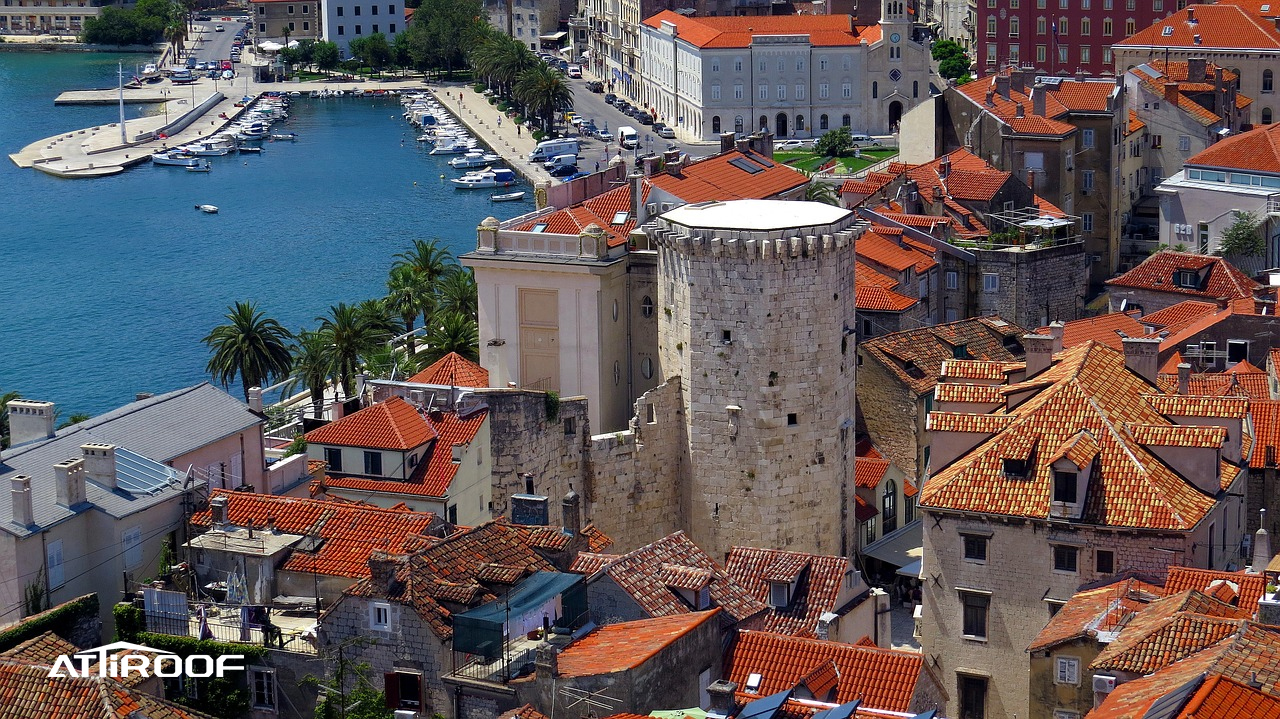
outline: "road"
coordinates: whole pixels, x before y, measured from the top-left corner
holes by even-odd
[[[606,103],[603,94],[591,93],[586,84],[592,77],[579,80],[569,80],[573,87],[574,101],[574,112],[590,120],[593,119],[598,127],[602,129],[606,126],[616,136],[616,129],[620,126],[630,126],[636,128],[640,138],[640,153],[650,151],[659,153],[672,145],[692,157],[714,154],[718,149],[718,145],[714,146],[710,144],[695,145],[675,140],[665,140],[657,136],[649,126],[642,125],[635,119],[627,116]],[[595,152],[603,154],[603,143],[595,141],[584,144],[582,157],[591,158]],[[610,154],[617,154],[618,148],[616,141],[609,145]],[[635,151],[627,151],[633,155]]]
[[[194,23],[198,38],[192,51],[197,60],[201,62],[229,59],[236,32],[243,27],[244,23],[229,16],[212,16],[211,21],[198,21]],[[223,25],[224,31],[219,33],[214,30],[217,25]]]

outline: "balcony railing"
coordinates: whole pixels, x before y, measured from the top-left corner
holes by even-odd
[[[1280,215],[1280,195],[1272,195],[1267,197],[1267,214],[1272,215]]]
[[[488,662],[484,658],[468,654],[454,653],[457,668],[445,676],[489,683],[505,685],[518,678],[532,673],[536,654],[536,647],[528,647],[513,653],[509,660],[503,656]]]
[[[249,644],[303,654],[317,654],[312,627],[316,621],[316,616],[296,617],[278,614],[273,615],[270,626],[241,623],[241,606],[209,603],[206,607],[207,615],[203,628],[197,613],[189,609],[185,616],[174,613],[166,614],[148,613],[146,617],[147,632],[199,638],[209,638],[221,642]]]

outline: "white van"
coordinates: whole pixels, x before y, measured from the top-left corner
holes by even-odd
[[[548,161],[544,163],[544,168],[549,171],[566,166],[576,166],[578,157],[573,154],[563,154],[554,156]]]
[[[639,141],[638,134],[635,128],[628,126],[620,126],[617,131],[617,136],[621,147],[627,149],[634,149],[638,147]]]
[[[557,139],[553,140],[544,140],[538,144],[528,157],[529,162],[545,162],[557,156],[568,154],[577,155],[580,151],[580,144],[578,139]]]

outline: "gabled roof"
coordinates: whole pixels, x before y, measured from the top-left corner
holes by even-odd
[[[1141,316],[1141,323],[1160,329],[1167,330],[1171,333],[1179,332],[1191,323],[1203,317],[1214,313],[1220,309],[1217,303],[1199,300],[1186,300],[1170,306]]]
[[[443,529],[443,524],[435,514],[398,508],[382,508],[371,505],[219,490],[214,490],[210,498],[221,496],[227,498],[227,518],[235,526],[265,529],[271,523],[279,532],[317,537],[321,540],[318,549],[312,551],[294,550],[279,569],[345,577],[369,577],[368,558],[375,549],[401,554],[411,537],[421,538]],[[191,516],[192,526],[208,529],[212,524],[211,510],[207,508]]]
[[[1245,50],[1280,50],[1280,32],[1261,18],[1233,5],[1219,4],[1215,5],[1194,5],[1174,13],[1127,38],[1114,44],[1115,48],[1182,48],[1195,51],[1240,49]]]
[[[1269,381],[1267,373],[1253,366],[1246,361],[1240,362],[1223,372],[1192,374],[1188,384],[1188,394],[1211,396],[1238,396],[1261,400],[1269,399],[1270,395]],[[1173,372],[1161,372],[1158,376],[1157,384],[1163,392],[1173,394],[1178,392],[1178,377],[1175,366]]]
[[[1225,299],[1251,298],[1261,286],[1227,261],[1219,257],[1166,250],[1160,250],[1132,269],[1114,278],[1107,280],[1106,284],[1118,287],[1130,287],[1185,295],[1209,299]],[[1184,287],[1174,284],[1175,273],[1181,270],[1194,271],[1200,276],[1198,287]]]
[[[849,15],[789,15],[734,17],[727,16],[691,17],[666,10],[644,20],[642,24],[652,28],[660,28],[664,22],[675,26],[678,38],[700,48],[748,48],[755,37],[775,35],[808,35],[813,46],[854,46],[864,39],[870,44],[881,39],[878,26],[855,27]]]
[[[725,674],[729,680],[737,683],[739,702],[748,701],[790,689],[825,662],[834,662],[839,676],[834,702],[841,703],[861,699],[863,708],[900,712],[908,711],[923,669],[923,655],[919,653],[790,636],[758,631],[741,631],[726,660]],[[761,674],[758,693],[744,691],[750,674]]]
[[[937,384],[943,362],[957,357],[957,353],[976,359],[1003,362],[1021,360],[1025,354],[1021,344],[1021,336],[1027,333],[1025,329],[997,317],[968,319],[893,333],[859,342],[859,349],[884,366],[904,384],[919,394],[929,391]]]
[[[884,288],[875,286],[855,286],[855,301],[857,310],[863,312],[902,312],[918,304],[917,300]]]
[[[407,382],[438,385],[482,388],[489,386],[489,372],[477,363],[471,361],[454,352],[450,352],[426,368],[411,377]]]
[[[917,275],[937,266],[937,262],[931,255],[887,238],[876,232],[874,228],[863,233],[859,238],[855,247],[858,257],[899,272],[913,267]],[[945,218],[933,218],[939,221],[945,221]]]
[[[678,531],[641,548],[614,558],[601,566],[597,560],[575,561],[569,571],[585,574],[605,573],[649,615],[655,617],[689,613],[695,610],[679,594],[663,581],[662,575],[668,566],[703,570],[709,573],[709,594],[712,605],[720,608],[735,621],[739,622],[765,611],[769,608],[735,581],[682,532]]]
[[[1237,631],[1250,614],[1193,590],[1187,590],[1153,602],[1138,610],[1133,618],[1120,632],[1117,638],[1101,651],[1089,667],[1102,673],[1121,672],[1148,674],[1205,649]]]
[[[59,656],[72,655],[80,651],[80,648],[62,638],[49,630],[39,635],[19,644],[0,654],[0,657],[9,658],[31,663],[52,664]]]
[[[1143,581],[1134,577],[1125,577],[1098,588],[1077,592],[1050,620],[1028,647],[1029,652],[1043,651],[1063,643],[1085,638],[1093,638],[1104,632],[1115,632],[1135,612],[1164,595],[1163,587]]]
[[[873,489],[879,486],[885,475],[890,463],[887,459],[868,457],[857,457],[855,461],[855,485],[862,488]]]
[[[847,573],[853,571],[845,558],[749,547],[732,547],[726,562],[726,573],[762,604],[768,604],[770,596],[770,580],[797,583],[786,608],[769,607],[762,629],[769,632],[801,637],[815,637],[818,620],[825,612],[837,612],[836,602]],[[794,579],[787,579],[788,574],[794,574]]]
[[[133,719],[141,717],[148,719],[211,719],[208,715],[131,688],[113,678],[93,676],[50,680],[51,665],[0,657],[0,701],[5,719],[49,719],[65,717],[79,719]]]
[[[1280,401],[1272,400],[1255,400],[1250,402],[1250,408],[1254,437],[1254,444],[1249,463],[1251,468],[1260,469],[1280,464]]]
[[[1178,91],[1174,96],[1176,106],[1206,127],[1230,120],[1216,114],[1209,108],[1197,102],[1195,96],[1214,92],[1216,79],[1213,71],[1219,66],[1212,63],[1205,63],[1205,74],[1198,78],[1188,78],[1189,63],[1173,61],[1167,63],[1163,60],[1151,60],[1130,70],[1147,92],[1163,97],[1167,103],[1169,99],[1164,86],[1170,83],[1176,84]],[[1223,83],[1234,83],[1238,78],[1234,72],[1223,69]],[[1236,107],[1246,106],[1252,101],[1244,95],[1236,94]]]
[[[968,150],[961,148],[929,162],[906,169],[906,176],[915,181],[922,192],[936,186],[940,187],[945,195],[961,200],[990,201],[1011,177],[1010,173],[999,170]],[[943,164],[949,164],[947,175],[943,177]]]
[[[1257,171],[1276,174],[1280,174],[1280,127],[1271,124],[1261,126],[1240,134],[1228,137],[1212,145],[1188,159],[1184,165],[1191,166]]]
[[[397,396],[393,396],[381,402],[370,406],[307,433],[305,438],[309,444],[330,445],[387,450],[406,451],[420,447],[437,436],[435,429],[419,412],[414,406]]]
[[[1082,522],[1098,525],[1186,531],[1196,526],[1217,502],[1161,461],[1126,429],[1129,425],[1175,426],[1156,405],[1167,396],[1150,396],[1151,385],[1126,367],[1123,353],[1092,341],[1059,354],[1052,365],[1027,382],[1007,386],[1007,393],[1031,393],[1011,410],[1002,407],[990,414],[931,413],[929,430],[980,431],[992,435],[944,467],[936,467],[921,493],[920,506],[1040,518],[1050,517],[1052,467],[1047,457],[1082,430],[1087,430],[1098,444],[1099,454],[1084,501]],[[1005,459],[1031,460],[1025,478],[1005,474]],[[1220,483],[1230,483],[1240,470],[1223,460]],[[1234,413],[1231,407],[1205,406],[1215,414]],[[980,429],[965,426],[981,419],[993,423]],[[1233,404],[1236,400],[1199,398],[1207,403]]]
[[[557,676],[580,677],[603,675],[629,670],[638,667],[716,615],[720,609],[711,610],[610,624],[598,628],[561,650],[557,658]],[[718,630],[714,641],[719,642]]]
[[[1057,137],[1065,137],[1077,131],[1074,125],[1054,118],[1066,113],[1068,109],[1051,94],[1046,98],[1046,116],[1033,114],[1034,105],[1030,93],[1010,90],[1008,99],[996,91],[996,76],[990,76],[976,79],[955,89],[978,107],[1008,125],[1017,134]],[[1023,116],[1017,117],[1018,104],[1022,104]],[[992,91],[991,104],[987,104],[987,92]]]
[[[1257,612],[1259,600],[1265,591],[1265,577],[1260,574],[1250,574],[1243,572],[1230,572],[1178,566],[1170,566],[1168,572],[1165,589],[1168,594],[1175,594],[1192,588],[1206,594],[1223,598],[1217,588],[1223,584],[1229,590],[1234,585],[1235,601],[1227,601],[1251,615]]]
[[[1063,348],[1070,348],[1088,341],[1096,341],[1116,349],[1123,350],[1123,337],[1117,332],[1121,332],[1130,337],[1141,337],[1146,333],[1143,323],[1126,313],[1110,313],[1066,322],[1064,328],[1062,342]],[[1046,326],[1038,329],[1037,334],[1046,335],[1051,332],[1051,328]]]
[[[1169,719],[1236,719],[1244,717],[1251,719],[1280,719],[1280,698],[1267,694],[1246,684],[1218,675],[1211,675],[1186,704],[1182,711]]]

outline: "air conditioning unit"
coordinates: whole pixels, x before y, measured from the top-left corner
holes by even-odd
[[[408,394],[410,403],[421,407],[425,405],[426,401],[426,392],[423,390],[410,390]]]
[[[652,216],[657,214],[659,206],[657,203],[647,203],[646,206],[647,213]]]
[[[1116,677],[1105,675],[1094,675],[1093,680],[1093,689],[1095,693],[1110,693],[1115,690],[1116,682]]]
[[[394,719],[417,719],[419,715],[416,711],[403,709],[398,709],[394,711]]]

